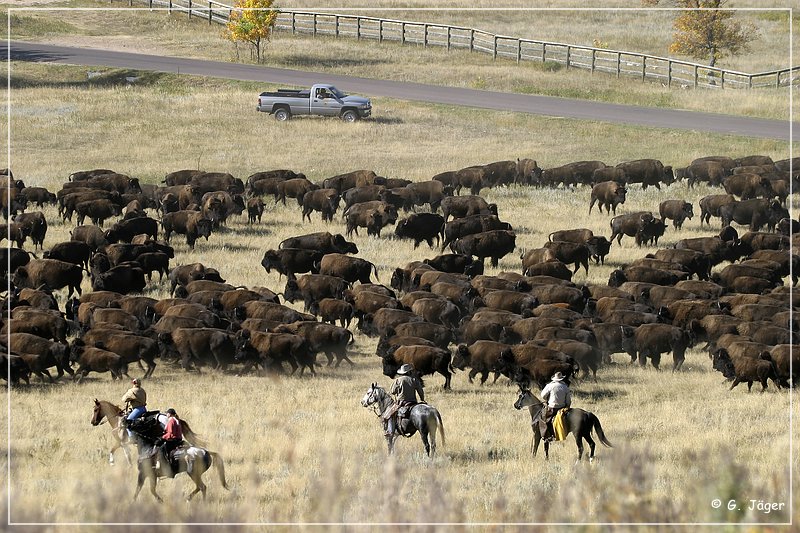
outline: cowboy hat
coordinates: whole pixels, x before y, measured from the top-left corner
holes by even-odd
[[[557,372],[551,377],[552,381],[562,381],[566,378],[565,377],[561,372]]]
[[[168,408],[166,412],[168,414],[172,414],[173,416],[177,416],[177,415],[176,411],[172,408]]]
[[[411,364],[405,363],[407,364],[404,364],[398,369],[397,374],[400,375],[408,375],[413,370],[413,366]]]

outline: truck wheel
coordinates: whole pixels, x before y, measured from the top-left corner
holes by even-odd
[[[291,114],[288,109],[282,108],[278,108],[274,113],[275,119],[278,121],[286,121],[290,119],[291,118]]]
[[[346,122],[351,122],[349,123],[356,122],[359,118],[359,117],[356,111],[352,110],[347,110],[342,113],[341,118]]]

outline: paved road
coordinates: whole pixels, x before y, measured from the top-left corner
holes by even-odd
[[[726,115],[612,104],[582,100],[435,86],[416,83],[382,80],[213,61],[168,57],[85,48],[57,46],[13,41],[11,45],[11,56],[13,60],[101,66],[214,77],[281,84],[305,86],[322,81],[334,84],[343,90],[373,96],[379,96],[423,102],[527,113],[549,116],[653,127],[739,135],[743,136],[790,140],[790,122],[784,121],[750,118]],[[9,47],[3,42],[0,46],[0,57],[7,57]],[[800,131],[800,123],[792,123],[796,131]]]

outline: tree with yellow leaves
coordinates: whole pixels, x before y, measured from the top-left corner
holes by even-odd
[[[231,14],[223,34],[225,38],[235,43],[245,42],[251,45],[251,55],[260,64],[262,55],[262,47],[270,40],[271,34],[277,19],[278,11],[272,8],[274,0],[236,0],[235,9]]]
[[[714,66],[718,60],[729,55],[735,55],[749,50],[749,43],[759,35],[753,24],[744,24],[734,19],[735,11],[724,8],[728,0],[675,0],[678,7],[684,8],[675,19],[673,27],[675,31],[670,49],[671,53],[684,54],[700,60],[709,60],[709,66]],[[658,3],[650,1],[650,4]]]

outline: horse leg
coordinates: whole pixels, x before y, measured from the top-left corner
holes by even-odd
[[[549,441],[545,441],[544,443],[545,455],[545,459],[548,460],[549,460],[549,451],[550,443]]]
[[[575,438],[578,450],[578,458],[576,462],[576,464],[580,462],[582,458],[583,452],[583,444],[582,437],[577,433],[576,432]]]
[[[207,487],[202,480],[202,473],[196,470],[192,473],[191,477],[194,482],[196,486],[195,490],[187,496],[187,501],[191,501],[194,495],[201,491],[204,500],[206,497],[206,491]]]
[[[423,429],[420,433],[424,446],[426,454],[429,458],[431,455],[431,446],[429,442],[428,435],[429,434],[425,431]]]
[[[142,487],[144,483],[145,476],[141,466],[140,465],[137,481],[137,485],[133,499],[136,500]]]
[[[589,462],[592,462],[594,458],[596,444],[595,443],[591,436],[591,425],[584,436],[585,440],[588,442],[590,449]]]
[[[541,440],[541,435],[537,430],[539,424],[535,423],[532,426],[533,433],[531,446],[532,450],[532,457],[536,457],[539,445]]]

